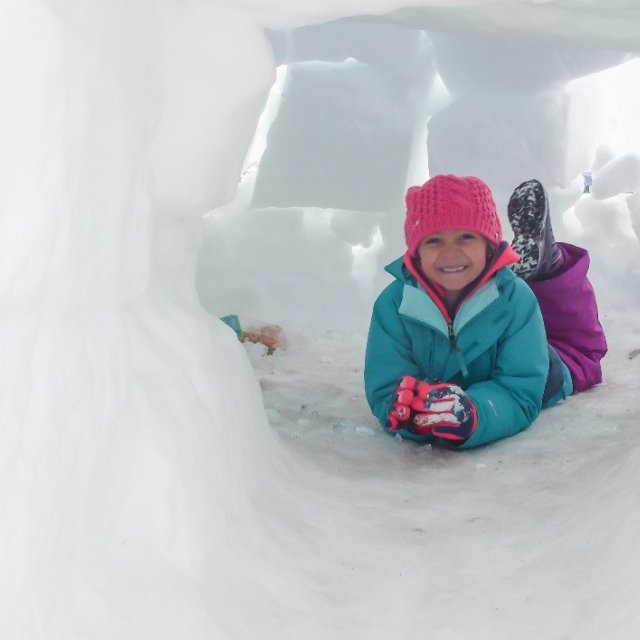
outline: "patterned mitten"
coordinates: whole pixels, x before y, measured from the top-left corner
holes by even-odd
[[[415,413],[413,420],[417,428],[429,429],[433,436],[458,444],[465,442],[473,433],[477,425],[477,410],[472,400],[459,386],[446,383],[441,383],[430,385],[422,383],[428,387],[426,394],[422,388],[410,406]]]

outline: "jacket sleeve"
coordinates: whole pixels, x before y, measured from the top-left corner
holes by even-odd
[[[508,302],[513,312],[511,320],[498,343],[496,362],[490,379],[472,384],[465,390],[478,409],[478,423],[475,433],[459,448],[471,448],[514,435],[530,426],[540,413],[549,364],[547,341],[542,316],[535,296],[523,281],[518,281]]]
[[[380,295],[374,305],[367,342],[364,377],[366,397],[372,412],[384,427],[391,404],[392,396],[402,376],[407,375],[420,376],[420,371],[413,357],[411,340],[398,313],[402,292],[402,284],[398,282],[390,285]]]

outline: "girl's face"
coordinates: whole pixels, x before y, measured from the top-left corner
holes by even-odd
[[[423,272],[428,279],[444,288],[446,292],[447,302],[454,302],[463,288],[480,275],[486,265],[488,240],[475,232],[454,229],[439,232],[426,236],[421,242],[418,248],[418,255]]]

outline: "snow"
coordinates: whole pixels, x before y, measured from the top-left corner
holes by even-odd
[[[634,454],[638,447],[637,358],[629,360],[624,341],[639,334],[632,324],[617,316],[606,328],[625,338],[614,340],[606,369],[607,383],[544,413],[530,430],[513,439],[460,455],[448,450],[395,440],[384,434],[367,413],[359,383],[364,335],[325,330],[312,335],[293,333],[288,350],[267,356],[254,346],[249,352],[259,376],[268,413],[280,416],[274,426],[292,452],[305,459],[307,473],[324,472],[323,495],[336,499],[327,526],[333,535],[330,549],[324,549],[318,575],[328,581],[330,614],[308,621],[311,637],[504,638],[515,635],[525,638],[626,638],[636,619],[631,591],[637,583],[636,535],[638,495]],[[306,374],[310,361],[316,361],[312,374]],[[330,362],[321,360],[321,355],[332,354]]]
[[[631,193],[635,192],[640,186],[640,155],[628,153],[623,155],[602,167],[598,174],[598,178],[592,190],[593,197],[598,200],[605,200],[623,192]]]
[[[0,492],[0,636],[18,640],[353,638],[631,638],[640,620],[633,595],[639,587],[638,492],[639,246],[637,83],[640,15],[635,2],[423,0],[410,9],[395,0],[242,0],[235,2],[152,0],[6,0],[0,6],[0,73],[5,89],[0,106],[0,354]],[[389,438],[374,421],[363,398],[362,364],[370,304],[388,279],[381,267],[402,252],[402,196],[406,184],[424,179],[428,170],[473,172],[490,180],[503,214],[510,188],[533,173],[548,183],[557,236],[588,247],[610,347],[603,385],[543,413],[531,429],[515,438],[463,454]],[[286,74],[262,121],[278,131],[302,130],[316,163],[300,170],[300,184],[322,184],[311,200],[251,206],[266,133],[256,129],[279,65],[307,65],[297,99],[288,103]],[[348,69],[366,93],[333,114],[376,112],[357,135],[320,118],[313,99],[322,74],[326,86],[342,86]],[[282,324],[287,344],[269,356],[260,345],[242,345],[216,315]],[[351,171],[364,182],[336,200],[349,181],[330,182],[330,151],[378,141]],[[403,109],[403,152],[386,155],[385,122],[398,124],[396,109]],[[297,53],[285,44],[295,26],[317,31],[314,43],[300,32]],[[379,209],[366,200],[368,181],[387,197]],[[414,29],[413,45],[380,34]],[[593,173],[593,196],[582,194],[582,171]],[[263,161],[286,176],[287,155]],[[385,169],[385,162],[406,163],[406,179]],[[523,63],[536,72],[535,87],[521,80]],[[319,25],[346,16],[349,24]],[[285,42],[275,54],[269,42]]]

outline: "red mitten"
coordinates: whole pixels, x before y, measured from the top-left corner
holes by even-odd
[[[413,413],[411,406],[416,397],[414,392],[417,381],[413,376],[403,376],[394,392],[391,408],[387,417],[386,425],[390,432],[408,428]]]
[[[397,431],[406,429],[420,435],[431,435],[432,428],[428,421],[426,416],[413,408],[416,402],[424,401],[429,393],[430,385],[411,376],[403,376],[394,393],[392,406],[388,416],[386,425],[389,431]]]

